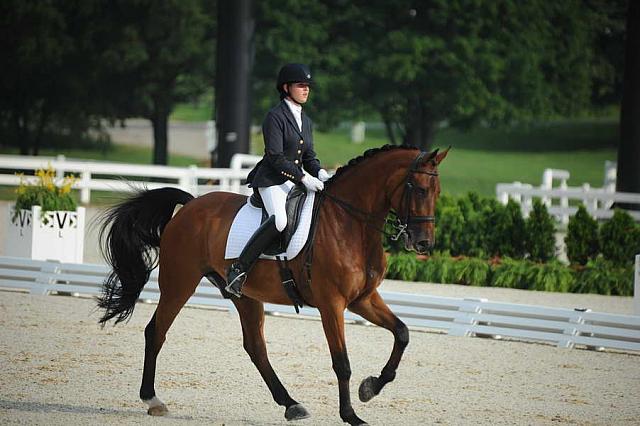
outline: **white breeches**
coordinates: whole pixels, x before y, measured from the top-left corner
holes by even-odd
[[[278,231],[282,232],[285,228],[287,224],[286,205],[286,201],[288,193],[294,186],[293,182],[287,181],[282,184],[261,188],[257,188],[262,198],[267,214],[275,216],[275,225]]]

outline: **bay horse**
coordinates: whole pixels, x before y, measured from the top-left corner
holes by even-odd
[[[386,306],[377,289],[384,276],[386,265],[381,232],[390,209],[396,213],[400,234],[404,234],[406,248],[421,253],[429,251],[434,244],[436,203],[440,190],[437,167],[449,151],[427,153],[411,147],[387,146],[367,151],[338,170],[318,196],[319,207],[314,238],[305,250],[311,250],[310,284],[306,284],[304,255],[299,255],[289,262],[304,301],[319,310],[339,387],[339,414],[343,421],[351,425],[367,424],[353,412],[349,384],[351,373],[345,340],[344,311],[348,309],[367,320],[392,332],[395,339],[390,357],[379,375],[366,378],[359,387],[359,397],[364,403],[379,394],[385,385],[394,380],[401,357],[409,341],[408,327]],[[152,269],[159,263],[159,301],[155,312],[145,329],[145,355],[140,397],[148,406],[148,414],[163,415],[169,411],[156,395],[154,383],[157,357],[170,327],[204,275],[222,290],[226,268],[232,261],[224,259],[227,236],[236,212],[247,202],[247,197],[235,193],[213,192],[196,198],[177,188],[163,188],[153,190],[142,190],[105,212],[100,229],[100,239],[103,253],[112,270],[104,283],[97,305],[105,311],[99,322],[103,325],[112,318],[117,323],[129,318]],[[274,371],[268,359],[263,331],[264,319],[263,303],[292,305],[282,285],[277,262],[270,260],[259,260],[248,276],[241,298],[232,298],[241,322],[244,348],[266,383],[276,403],[285,408],[285,418],[293,421],[310,415],[303,406],[291,397]],[[185,205],[172,217],[174,207],[179,204]]]

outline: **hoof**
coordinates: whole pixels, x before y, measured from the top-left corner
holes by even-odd
[[[149,408],[147,412],[149,415],[154,416],[163,416],[167,415],[169,411],[168,411],[167,407],[163,404],[155,406]]]
[[[143,400],[149,407],[147,413],[152,416],[164,416],[168,414],[168,410],[165,404],[155,396],[148,400]]]
[[[341,415],[342,420],[346,423],[347,423],[351,426],[368,426],[368,423],[361,419],[352,411],[351,410],[351,414],[347,416],[343,416]]]
[[[295,404],[288,407],[285,412],[285,417],[288,421],[305,419],[310,417],[309,412],[300,404]]]
[[[378,377],[370,376],[363,380],[359,388],[359,399],[363,402],[367,402],[377,395],[376,390]]]

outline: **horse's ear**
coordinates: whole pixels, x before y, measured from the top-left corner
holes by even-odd
[[[438,153],[438,150],[435,151],[435,161],[436,165],[439,165],[443,159],[447,156],[448,153],[451,148],[451,146],[449,146],[446,150],[441,153]]]
[[[434,160],[438,154],[439,149],[437,149],[432,152],[428,153],[422,160],[421,162],[424,164],[426,164],[430,162],[430,161],[434,161]]]

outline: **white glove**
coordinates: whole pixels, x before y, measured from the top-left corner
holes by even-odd
[[[324,185],[322,181],[310,175],[305,174],[301,180],[301,181],[307,189],[307,190],[312,192],[321,191],[324,189]]]
[[[329,174],[325,169],[320,169],[318,173],[318,178],[320,181],[325,182],[330,179],[331,176]]]

